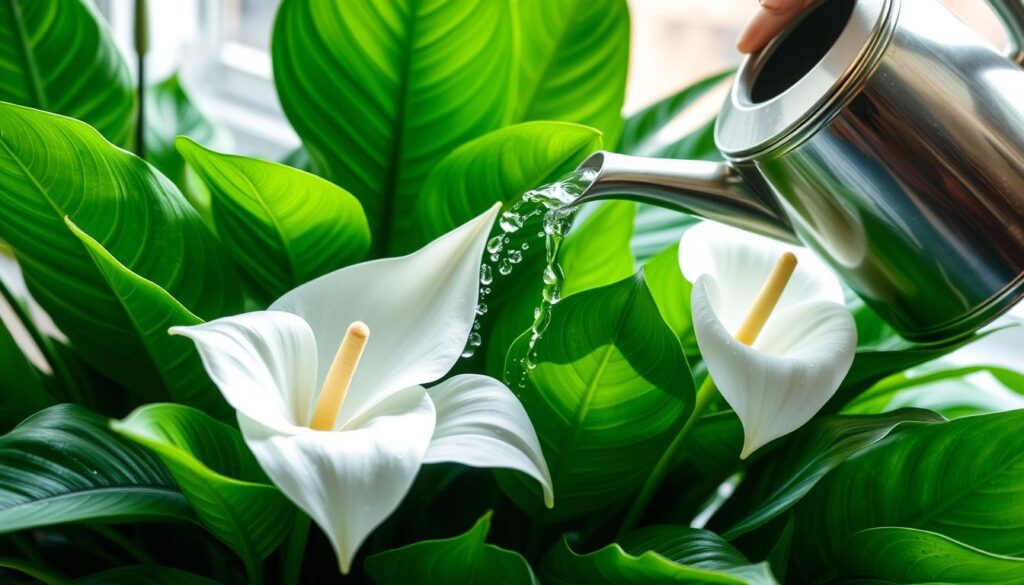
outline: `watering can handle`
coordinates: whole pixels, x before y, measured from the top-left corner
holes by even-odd
[[[989,0],[989,3],[998,16],[1007,31],[1009,42],[1007,53],[1007,57],[1019,64],[1024,66],[1024,0]]]

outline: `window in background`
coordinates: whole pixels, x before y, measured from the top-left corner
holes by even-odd
[[[184,82],[202,108],[234,133],[237,152],[271,158],[279,157],[300,143],[283,115],[274,90],[269,45],[274,16],[280,0],[149,0],[152,29],[152,51],[148,60],[150,81],[155,82],[180,69]],[[629,0],[633,22],[631,68],[625,111],[632,112],[702,78],[738,64],[740,59],[733,46],[739,30],[756,7],[755,0]],[[964,20],[995,43],[1005,43],[1005,36],[986,3],[976,0],[945,0]],[[118,42],[133,62],[131,41],[133,0],[96,0],[98,6],[110,21]],[[669,131],[682,134],[712,116],[724,98],[724,89],[709,97]]]

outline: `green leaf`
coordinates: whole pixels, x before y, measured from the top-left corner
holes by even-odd
[[[522,54],[515,117],[516,121],[539,120],[554,120],[584,124],[598,129],[604,134],[606,145],[615,145],[622,128],[621,111],[624,99],[629,58],[630,32],[629,12],[625,0],[521,0],[516,4],[518,33]]]
[[[601,204],[583,223],[578,229],[574,229],[566,238],[559,252],[559,261],[565,276],[561,291],[562,296],[567,296],[583,291],[614,283],[630,276],[636,272],[636,263],[629,247],[636,211],[636,204],[628,201],[612,201]]]
[[[206,373],[193,343],[188,339],[168,334],[169,327],[198,325],[203,322],[158,285],[137,275],[118,261],[98,242],[67,219],[67,224],[72,233],[81,240],[98,270],[127,315],[171,396],[175,401],[203,409],[223,420],[230,420],[232,411]]]
[[[786,439],[782,448],[761,459],[748,469],[745,480],[727,502],[719,514],[735,520],[730,529],[723,532],[723,536],[730,540],[763,526],[792,507],[834,468],[889,435],[892,430],[904,422],[938,422],[945,419],[931,412],[920,410],[903,410],[882,415],[862,416],[833,416],[815,420]]]
[[[537,584],[537,580],[525,559],[517,553],[484,542],[489,531],[491,514],[487,513],[466,533],[450,539],[424,541],[400,548],[379,553],[367,558],[366,569],[378,585],[401,585],[413,582],[419,585],[445,585],[457,583],[461,585],[510,585]]]
[[[775,581],[766,563],[753,565],[740,553],[720,537],[709,531],[681,526],[657,526],[640,530],[630,535],[621,544],[613,544],[593,553],[582,555],[573,552],[564,540],[555,546],[545,558],[541,566],[541,574],[545,582],[554,585],[645,585],[650,583],[669,584],[775,585]]]
[[[225,130],[217,126],[198,109],[182,85],[176,73],[148,89],[146,95],[145,158],[163,174],[172,180],[184,192],[188,192],[187,168],[184,160],[175,148],[175,137],[182,135],[213,148],[226,148],[228,140]]]
[[[617,150],[622,153],[643,156],[657,156],[664,147],[656,138],[659,132],[688,108],[706,95],[710,91],[720,86],[724,80],[732,76],[735,71],[727,70],[703,79],[658,102],[647,107],[626,119],[621,139]]]
[[[133,565],[116,568],[91,575],[73,581],[73,585],[216,585],[216,581],[185,571],[173,568],[149,565]]]
[[[666,145],[656,152],[656,156],[663,158],[714,161],[722,161],[723,157],[716,145],[714,135],[716,124],[716,119],[711,119],[702,126],[675,142]]]
[[[892,375],[937,359],[949,354],[981,338],[992,330],[960,340],[940,345],[927,345],[911,343],[894,336],[866,343],[859,341],[853,364],[842,384],[836,394],[822,410],[826,413],[835,413],[863,392],[878,382]]]
[[[135,118],[135,97],[130,73],[108,29],[90,2],[75,0],[56,2],[33,0],[7,0],[0,3],[0,100],[60,114],[81,120],[92,126],[112,142],[125,148],[132,144]],[[5,124],[0,124],[4,129],[12,129]]]
[[[864,529],[889,526],[906,526],[937,532],[973,546],[998,554],[1017,555],[1024,553],[1024,542],[1019,533],[1024,521],[1024,509],[1019,504],[1024,494],[1024,410],[965,418],[943,423],[906,423],[884,440],[833,470],[794,508],[796,519],[792,554],[797,577],[824,577],[834,570],[850,536]]]
[[[555,181],[574,169],[589,155],[603,146],[600,131],[580,125],[560,122],[528,122],[496,130],[462,145],[438,163],[425,182],[416,210],[420,235],[418,243],[425,243],[449,231],[482,213],[496,202],[508,204],[518,201],[522,194],[541,185]]]
[[[151,450],[165,463],[204,526],[249,564],[257,563],[273,552],[291,527],[295,509],[288,501],[268,480],[236,429],[213,419],[201,411],[175,404],[154,404],[137,409],[124,419],[110,423],[114,431]]]
[[[440,160],[467,141],[503,126],[512,121],[517,60],[511,0],[285,0],[280,7],[274,27],[272,49],[275,81],[284,111],[325,176],[353,194],[362,202],[373,233],[376,253],[400,249],[415,223],[416,198],[428,174]]]
[[[668,247],[646,263],[643,268],[645,280],[665,323],[671,328],[677,337],[688,359],[699,359],[700,354],[693,328],[690,307],[692,284],[683,277],[679,262],[679,245]]]
[[[132,319],[82,243],[64,224],[67,216],[84,232],[91,235],[129,270],[160,287],[196,315],[206,320],[240,310],[241,294],[230,262],[218,253],[219,244],[173,184],[140,159],[107,143],[99,134],[81,122],[13,105],[0,104],[0,205],[0,236],[13,247],[31,292],[85,358],[101,372],[148,397],[160,396],[157,372]]]
[[[319,177],[281,164],[214,152],[186,138],[176,140],[178,149],[209,189],[211,197],[211,214],[217,233],[242,273],[251,284],[258,301],[268,304],[288,291],[321,275],[363,259],[370,246],[369,226],[358,201],[348,192]]]
[[[149,520],[193,520],[194,516],[172,477],[158,459],[140,447],[119,437],[108,429],[105,418],[73,405],[58,405],[37,413],[0,439],[0,534],[68,522],[133,522]]]
[[[44,376],[29,360],[16,342],[3,320],[0,320],[0,432],[6,432],[26,417],[45,407],[52,405],[54,401],[43,384]],[[3,298],[0,298],[0,307],[3,307]]]
[[[908,528],[886,527],[862,531],[852,536],[844,549],[840,572],[840,583],[883,583],[893,585],[921,585],[939,583],[947,585],[1017,585],[1024,582],[1024,559],[992,554],[933,532]]]
[[[694,387],[685,359],[671,330],[664,324],[641,274],[614,284],[572,295],[555,305],[548,330],[536,346],[536,368],[524,374],[519,360],[526,354],[529,332],[520,337],[509,353],[509,376],[537,431],[552,477],[556,498],[550,519],[568,518],[601,509],[624,498],[639,489],[664,450],[685,422],[694,405]],[[500,472],[501,487],[522,507],[535,510],[542,499],[535,485],[520,474]]]
[[[877,384],[844,407],[843,413],[866,414],[884,412],[905,407],[924,408],[935,411],[949,419],[980,414],[1018,409],[1024,407],[1024,374],[994,366],[944,367],[937,363],[935,367],[922,366],[926,371],[905,372],[893,375]],[[976,382],[978,378],[987,376],[987,380]]]

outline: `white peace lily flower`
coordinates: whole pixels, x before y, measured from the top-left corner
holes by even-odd
[[[745,458],[760,447],[803,426],[833,396],[852,365],[856,346],[856,326],[843,301],[843,291],[834,273],[809,251],[711,222],[705,222],[688,230],[681,240],[679,258],[683,275],[694,284],[691,301],[693,324],[699,348],[714,383],[741,420],[745,437],[741,457]],[[788,251],[800,259],[786,286],[763,328],[751,346],[737,341],[736,335],[777,263]]]
[[[498,208],[493,209],[408,256],[374,261],[344,268],[296,288],[271,305],[270,309],[171,330],[192,339],[211,378],[237,413],[244,439],[271,480],[321,527],[333,542],[342,572],[347,572],[361,543],[401,502],[423,463],[454,462],[472,466],[509,468],[529,474],[542,484],[547,506],[553,505],[551,480],[535,430],[517,397],[499,381],[481,375],[459,375],[426,390],[422,385],[441,379],[457,362],[471,332],[479,293],[480,258]]]

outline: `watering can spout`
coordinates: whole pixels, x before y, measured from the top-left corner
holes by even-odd
[[[572,205],[578,205],[586,202],[609,199],[631,200],[650,204],[717,221],[774,238],[794,243],[798,241],[787,221],[743,180],[728,163],[647,158],[600,151],[592,155],[579,166],[579,170],[588,170],[597,173],[594,181]]]

